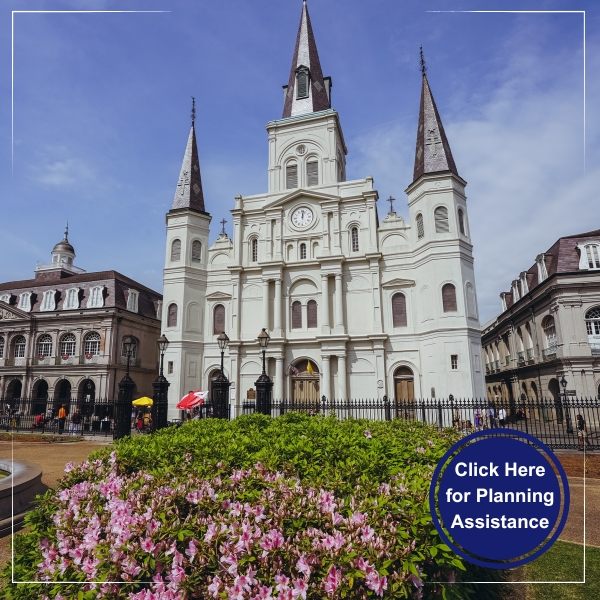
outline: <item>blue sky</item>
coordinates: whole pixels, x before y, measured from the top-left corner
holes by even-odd
[[[282,86],[287,80],[301,5],[300,0],[78,0],[5,0],[0,8],[0,196],[2,200],[0,281],[30,278],[37,262],[46,263],[68,220],[79,266],[89,271],[116,269],[160,291],[164,258],[164,216],[172,200],[189,127],[190,96],[197,97],[197,131],[206,205],[213,217],[212,240],[216,237],[222,217],[228,219],[234,196],[266,191],[267,149],[265,123],[282,115]],[[386,215],[385,197],[395,195],[397,212],[407,215],[405,189],[411,181],[420,88],[417,48],[423,43],[432,87],[459,171],[466,180],[482,323],[498,312],[500,292],[559,236],[599,228],[600,102],[600,7],[597,2],[539,1],[438,0],[349,0],[345,1],[309,0],[309,6],[324,74],[333,76],[333,106],[339,111],[349,151],[348,178],[374,177],[380,196],[380,216]],[[582,14],[510,14],[434,13],[427,10],[587,10],[587,81],[586,172],[584,166]],[[75,10],[169,10],[151,14],[16,14],[14,20],[14,160],[11,177],[11,137],[10,14],[12,10]]]

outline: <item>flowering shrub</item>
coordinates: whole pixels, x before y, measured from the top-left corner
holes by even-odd
[[[77,468],[69,465],[57,491],[48,491],[28,519],[29,531],[17,537],[15,579],[45,582],[6,586],[3,596],[13,598],[130,598],[134,600],[203,598],[248,599],[378,598],[409,598],[430,597],[465,597],[471,591],[467,585],[445,587],[431,582],[453,581],[464,568],[460,560],[440,541],[428,515],[427,492],[432,470],[451,440],[427,427],[408,423],[339,422],[331,418],[290,415],[275,420],[256,415],[231,422],[211,420],[117,443],[115,450],[101,452]]]

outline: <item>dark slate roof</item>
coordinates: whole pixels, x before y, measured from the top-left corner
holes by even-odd
[[[194,124],[192,123],[189,134],[179,178],[172,204],[172,209],[177,209],[188,208],[205,213],[205,209],[201,177]]]
[[[549,277],[556,274],[567,273],[572,273],[578,271],[580,258],[577,244],[587,239],[592,240],[600,240],[600,229],[591,231],[567,236],[559,238],[550,248],[543,253],[547,272]],[[533,290],[539,283],[537,263],[534,263],[526,272],[527,281],[529,290]],[[512,292],[506,292],[506,296],[507,308],[514,304],[513,299]]]
[[[450,172],[458,176],[458,172],[453,158],[448,140],[445,133],[441,119],[430,88],[427,75],[423,72],[418,126],[417,133],[413,181],[415,181],[424,174],[440,172]]]
[[[329,109],[331,105],[321,67],[316,44],[306,2],[304,2],[302,10],[290,72],[284,104],[283,113],[284,118],[297,114],[316,112]],[[300,112],[293,111],[293,105],[297,102],[295,90],[296,80],[296,69],[303,65],[309,69],[311,83],[309,109],[304,109]]]
[[[21,292],[33,292],[31,313],[39,313],[43,292],[49,288],[54,289],[58,292],[57,307],[63,301],[66,290],[75,286],[81,288],[83,295],[80,300],[80,308],[85,309],[89,289],[97,285],[103,285],[105,289],[105,297],[104,308],[112,308],[127,309],[127,289],[132,288],[139,292],[138,307],[138,314],[151,318],[156,319],[157,302],[162,299],[161,294],[118,272],[112,270],[106,271],[86,273],[45,279],[32,279],[0,283],[0,292],[10,292],[13,297],[11,302],[13,306]],[[61,306],[55,311],[49,311],[54,312],[62,311]],[[64,312],[73,312],[73,310],[68,310]]]

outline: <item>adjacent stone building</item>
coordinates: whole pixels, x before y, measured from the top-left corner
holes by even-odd
[[[116,398],[118,391],[118,383],[125,373],[126,361],[122,348],[123,336],[130,335],[137,340],[130,360],[130,375],[137,386],[136,393],[152,395],[152,382],[157,376],[157,340],[160,334],[161,295],[116,271],[86,272],[74,265],[75,251],[65,230],[65,238],[53,247],[51,264],[37,267],[34,279],[0,283],[0,398],[14,409],[22,398],[32,399],[32,404],[23,407],[24,411],[45,412],[47,405],[54,406],[74,400],[91,402]]]
[[[589,232],[560,238],[546,251],[537,256],[533,265],[513,280],[510,289],[501,294],[502,312],[483,329],[482,342],[485,357],[487,394],[489,398],[500,397],[504,402],[517,403],[523,397],[532,400],[543,398],[553,400],[560,417],[561,394],[589,398],[600,397],[600,229]],[[563,376],[568,384],[564,391],[561,387],[560,382]]]
[[[347,180],[346,165],[347,148],[339,114],[332,107],[332,80],[323,75],[306,3],[304,2],[281,117],[268,123],[268,190],[263,194],[236,197],[232,211],[233,239],[223,232],[211,247],[208,242],[211,217],[205,207],[194,123],[191,128],[173,203],[168,213],[164,281],[163,332],[170,342],[165,358],[171,416],[176,416],[175,402],[189,389],[208,389],[219,370],[220,356],[216,335],[225,330],[231,341],[225,356],[225,373],[233,384],[231,400],[235,407],[254,395],[254,383],[262,371],[257,336],[264,326],[271,335],[266,369],[274,381],[274,398],[299,402],[325,396],[330,399],[383,398],[407,401],[423,397],[480,397],[485,393],[472,251],[464,180],[459,174],[423,67],[413,180],[407,188],[408,220],[392,210],[380,220],[373,177]]]

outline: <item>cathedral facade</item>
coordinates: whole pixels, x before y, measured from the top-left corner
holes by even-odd
[[[391,211],[381,221],[377,209],[378,194],[371,177],[349,180],[346,176],[347,149],[338,113],[331,106],[331,78],[323,76],[308,10],[304,2],[281,117],[268,123],[268,189],[265,194],[235,197],[232,239],[223,231],[211,247],[208,242],[211,217],[205,207],[194,125],[193,121],[173,202],[167,216],[167,228],[162,329],[170,342],[165,358],[165,375],[170,382],[169,415],[176,416],[175,404],[189,389],[209,390],[221,366],[217,335],[223,331],[231,338],[223,368],[231,383],[232,415],[253,393],[254,383],[263,370],[257,336],[264,326],[271,337],[267,352],[267,371],[274,383],[273,399],[298,401],[323,397],[342,400],[387,398],[405,401],[416,398],[479,397],[484,394],[479,323],[464,179],[459,175],[430,88],[424,65],[413,182],[407,188],[408,220]]]

